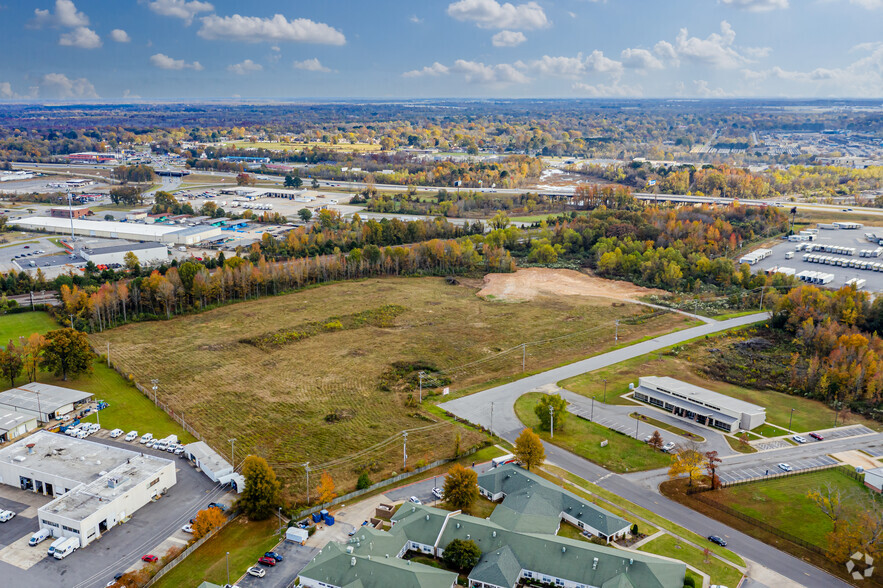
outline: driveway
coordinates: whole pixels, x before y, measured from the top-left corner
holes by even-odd
[[[445,475],[441,474],[436,476],[393,489],[383,495],[393,502],[406,501],[412,496],[416,496],[423,504],[431,505],[435,504],[436,499],[431,492],[434,487],[444,488]],[[488,461],[480,464],[475,464],[472,468],[479,474],[483,473],[491,469],[492,462]]]

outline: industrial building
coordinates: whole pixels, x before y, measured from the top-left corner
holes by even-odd
[[[69,219],[71,218],[78,219],[89,215],[91,212],[89,206],[77,206],[75,207],[55,207],[50,209],[50,214],[52,217]]]
[[[233,466],[203,441],[198,441],[184,446],[184,455],[212,481],[222,485],[231,484],[236,492],[241,493],[244,487],[244,477],[236,472]]]
[[[0,443],[5,443],[38,428],[37,417],[23,413],[18,413],[9,409],[2,409],[0,412]]]
[[[10,410],[14,412],[32,416],[45,423],[53,419],[58,419],[72,412],[82,405],[90,401],[95,397],[93,393],[76,390],[37,382],[32,382],[19,387],[0,392],[0,410]]]
[[[169,256],[169,250],[167,245],[157,242],[146,242],[89,248],[85,248],[79,251],[79,255],[84,259],[97,265],[120,264],[125,264],[125,256],[130,252],[135,253],[141,265],[155,265],[168,260]]]
[[[732,433],[740,429],[751,430],[763,424],[766,416],[764,408],[669,377],[651,377],[640,377],[637,388],[632,384],[634,398],[670,412],[675,416]]]
[[[135,512],[176,483],[175,465],[173,461],[91,441],[43,431],[39,431],[0,450],[0,482],[43,495],[57,497],[37,510],[40,528],[49,530],[53,537],[77,537],[83,548],[117,524],[129,519]]]
[[[90,237],[115,238],[137,241],[152,241],[183,245],[192,245],[220,235],[220,229],[209,225],[199,225],[187,227],[159,224],[147,224],[111,221],[104,221],[46,217],[35,216],[17,220],[10,224],[24,230],[46,231],[51,233],[70,234],[72,230],[75,235]]]

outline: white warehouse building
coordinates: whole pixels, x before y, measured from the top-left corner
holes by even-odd
[[[0,410],[7,410],[35,417],[41,422],[47,423],[53,419],[58,419],[72,412],[84,404],[92,400],[95,394],[91,393],[37,382],[32,382],[15,388],[0,392]]]
[[[119,264],[125,264],[125,256],[130,252],[134,253],[141,265],[155,265],[168,260],[169,256],[169,250],[167,245],[157,242],[144,242],[83,249],[78,253],[86,260],[98,265]]]
[[[135,512],[176,483],[175,465],[173,461],[91,441],[43,431],[39,431],[0,450],[0,483],[56,498],[37,510],[40,528],[49,530],[53,537],[78,537],[82,548],[97,539],[109,529],[133,516]]]
[[[69,235],[73,229],[75,235],[90,237],[124,239],[134,241],[149,241],[185,245],[191,245],[221,235],[221,228],[208,225],[197,225],[185,228],[180,225],[148,224],[112,221],[103,221],[33,216],[17,220],[10,224],[25,230],[43,231]]]

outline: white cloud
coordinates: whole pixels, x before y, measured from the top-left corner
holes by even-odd
[[[409,16],[410,23],[411,22],[415,24],[419,24],[423,23],[423,19],[419,18],[416,14]]]
[[[789,6],[789,0],[720,0],[722,4],[749,11],[754,12],[764,12],[779,9],[787,9]]]
[[[86,27],[77,27],[72,31],[62,34],[59,39],[59,45],[74,47],[85,49],[94,49],[102,46],[102,42],[100,38],[93,30]]]
[[[503,29],[528,30],[546,27],[550,24],[542,7],[533,1],[517,5],[508,2],[501,4],[495,0],[460,0],[449,5],[447,9],[448,15],[457,20],[474,22],[479,28],[492,28]]]
[[[471,83],[494,85],[522,84],[530,81],[528,77],[511,65],[507,64],[487,65],[481,62],[469,61],[460,59],[456,61],[450,71],[462,74],[466,82]]]
[[[673,65],[678,65],[679,63],[677,52],[672,44],[666,41],[659,41],[654,47],[654,52],[663,60],[669,62]]]
[[[605,57],[602,51],[594,50],[586,59],[586,66],[592,71],[600,73],[622,74],[623,65],[621,62]]]
[[[624,67],[639,70],[664,69],[663,63],[649,51],[645,49],[635,49],[627,48],[620,53],[620,58]]]
[[[546,55],[539,59],[533,60],[526,64],[520,62],[516,64],[523,67],[527,67],[541,75],[548,76],[570,78],[575,78],[580,77],[586,73],[587,69],[586,61],[580,53],[575,57],[558,56],[556,57]]]
[[[60,27],[71,28],[87,26],[89,23],[89,18],[83,13],[78,11],[72,0],[56,0],[54,14],[48,9],[35,9],[34,13],[35,15],[31,25],[36,28],[47,27]]]
[[[447,75],[450,71],[448,67],[438,62],[434,62],[431,66],[426,66],[418,70],[413,70],[403,73],[403,77],[412,78],[428,76],[436,77],[443,75]]]
[[[140,99],[141,97],[142,96],[133,93],[128,89],[127,89],[123,91],[122,97],[128,99]]]
[[[496,47],[514,47],[523,43],[527,40],[526,36],[520,31],[516,32],[515,31],[503,30],[492,36],[492,44]]]
[[[686,28],[682,28],[677,36],[674,48],[679,57],[716,67],[730,69],[738,67],[746,63],[750,60],[739,53],[734,47],[736,34],[731,25],[726,21],[721,21],[721,34],[713,33],[706,38],[688,37],[688,32]]]
[[[317,57],[300,61],[294,61],[292,65],[296,69],[315,72],[331,72],[330,68],[323,66]]]
[[[111,39],[116,42],[121,43],[127,43],[131,41],[130,37],[126,31],[121,29],[113,29],[110,34]]]
[[[189,26],[192,22],[195,16],[201,13],[214,11],[214,6],[210,3],[197,0],[151,0],[148,4],[149,9],[157,14],[181,19]]]
[[[877,41],[872,42],[866,42],[857,44],[853,46],[850,50],[851,52],[858,51],[865,51],[869,52],[877,49],[882,46],[883,46],[883,42]]]
[[[708,98],[722,98],[731,96],[732,94],[728,93],[721,88],[711,88],[706,80],[695,80],[693,83],[695,90],[695,94],[701,97]]]
[[[9,82],[0,82],[0,99],[14,99],[15,95]]]
[[[201,18],[202,26],[197,34],[204,39],[246,42],[298,42],[337,45],[343,45],[347,42],[344,34],[328,25],[303,18],[288,20],[280,13],[271,18],[247,17],[238,15],[223,17],[212,15]]]
[[[244,62],[229,65],[226,70],[238,75],[244,75],[263,70],[263,66],[248,59],[242,61]]]
[[[628,97],[643,96],[643,89],[639,86],[633,86],[623,85],[616,81],[610,84],[598,84],[574,83],[571,88],[580,93],[590,97]]]
[[[85,78],[70,79],[66,75],[58,73],[50,73],[43,76],[40,80],[38,86],[40,96],[45,98],[60,99],[96,99],[99,97],[93,85]]]
[[[197,71],[201,71],[204,67],[197,61],[189,63],[182,59],[174,59],[162,53],[158,53],[150,57],[150,62],[155,66],[161,69],[170,70],[178,70],[191,69]]]

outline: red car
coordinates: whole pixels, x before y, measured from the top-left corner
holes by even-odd
[[[157,556],[150,554],[142,556],[142,561],[150,563],[156,562],[158,560]]]
[[[823,440],[824,438],[823,436],[817,433],[813,432],[808,435],[811,437],[819,441]]]
[[[264,556],[260,558],[259,557],[258,563],[268,566],[275,566],[277,562],[274,558]]]

